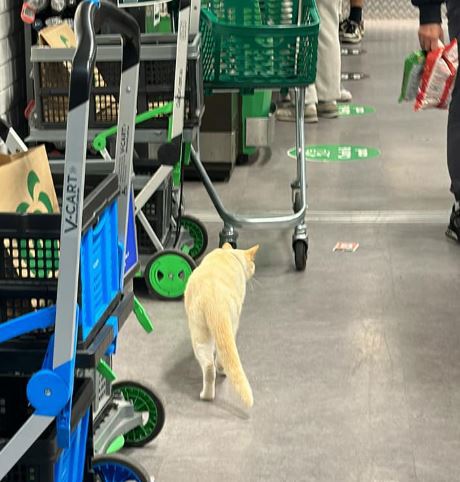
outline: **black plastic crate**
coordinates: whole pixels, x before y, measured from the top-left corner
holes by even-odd
[[[57,292],[57,281],[59,269],[59,245],[61,218],[60,214],[29,214],[25,215],[0,213],[0,324],[17,317],[55,304]],[[83,214],[83,234],[92,229],[99,221],[105,209],[113,203],[118,194],[118,177],[113,174],[108,176],[85,198]],[[100,318],[92,321],[95,333],[119,301],[115,297]],[[37,342],[47,343],[48,336],[50,329],[23,336],[26,340],[32,338]],[[91,341],[91,336],[84,336],[79,326],[79,340],[81,346]],[[79,289],[78,298],[81,307],[82,293]]]
[[[88,379],[76,379],[75,383],[71,417],[71,443],[68,449],[59,449],[56,438],[55,422],[51,425],[24,455],[1,482],[65,482],[77,482],[77,466],[83,471],[83,480],[93,480],[91,474],[91,459],[93,455],[92,440],[92,428],[91,405],[93,398],[93,382]],[[4,446],[20,428],[31,414],[33,410],[28,403],[26,392],[28,378],[20,376],[0,376],[0,449]]]
[[[171,234],[172,198],[173,187],[172,182],[172,175],[170,174],[152,196],[141,210],[143,212],[157,236],[163,245],[167,243]],[[151,240],[139,220],[136,219],[136,224],[138,248],[139,253],[143,255],[153,254],[155,250]]]
[[[56,55],[51,48],[33,47],[32,54],[35,100],[35,110],[33,120],[34,127],[41,129],[65,129],[68,109],[68,90],[72,62],[66,56],[56,60]],[[143,34],[141,40],[146,49],[141,51],[141,58],[138,89],[138,113],[162,106],[174,100],[175,60],[175,50],[176,36],[172,34],[163,36],[148,34]],[[97,60],[94,72],[93,83],[90,101],[89,128],[103,129],[117,124],[119,91],[121,75],[121,48],[120,59],[106,60],[109,55],[104,54],[104,60]],[[192,42],[187,68],[184,127],[189,128],[199,126],[204,109],[204,101],[201,64],[199,53],[199,37]],[[168,129],[168,116],[156,118],[142,124],[137,128]],[[98,39],[98,53],[104,53],[104,48],[113,53],[114,37],[102,35]]]
[[[24,375],[31,374],[41,369],[48,345],[36,343],[36,336],[31,335],[27,335],[20,338],[14,339],[7,343],[0,344],[0,373],[4,375],[14,373],[20,373]],[[113,331],[111,325],[105,324],[90,343],[86,346],[79,346],[77,349],[75,365],[77,369],[91,370],[95,370],[98,364],[100,359],[104,356],[113,340]],[[115,316],[118,320],[118,329],[121,330],[131,314],[134,300],[134,292],[127,290],[113,311],[109,316]]]

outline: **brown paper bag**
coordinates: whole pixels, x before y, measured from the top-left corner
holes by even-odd
[[[59,213],[59,207],[45,148],[43,145],[22,153],[11,155],[0,154],[0,212],[33,213]],[[6,262],[15,273],[15,277],[22,278],[50,278],[57,277],[57,266],[39,266],[43,261],[38,254],[46,249],[59,250],[59,241],[54,241],[51,247],[47,247],[44,243],[52,242],[39,239],[17,239],[13,237],[2,240]],[[30,310],[42,307],[37,300],[31,300]]]
[[[25,152],[13,155],[0,154],[0,212],[33,213],[59,213],[59,207],[50,169],[47,154],[43,145]]]
[[[40,40],[43,45],[47,45],[54,48],[76,48],[76,37],[74,32],[68,23],[61,23],[63,24],[54,25],[41,29],[39,33]]]

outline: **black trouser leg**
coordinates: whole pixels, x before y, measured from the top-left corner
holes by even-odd
[[[448,130],[448,164],[451,181],[451,189],[457,201],[460,201],[460,75],[458,75],[454,89],[449,111]],[[451,39],[456,38],[460,40],[460,2],[457,0],[447,0],[449,24],[449,32]]]

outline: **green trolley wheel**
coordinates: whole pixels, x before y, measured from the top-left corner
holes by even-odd
[[[142,412],[145,416],[143,425],[133,429],[124,435],[126,447],[141,447],[146,445],[156,438],[163,428],[165,420],[165,416],[164,405],[157,395],[149,388],[144,385],[134,381],[122,381],[112,385],[112,390],[115,396],[121,396],[127,401],[132,403],[133,407],[136,412]]]
[[[193,245],[190,249],[189,254],[192,258],[196,260],[200,258],[204,253],[208,245],[208,234],[206,228],[202,222],[198,219],[192,216],[186,215],[181,216],[181,225],[187,232],[193,240]]]
[[[177,300],[183,297],[188,280],[193,271],[196,267],[196,264],[192,257],[178,250],[168,249],[157,253],[151,258],[146,267],[144,274],[149,292],[153,295],[166,300]]]

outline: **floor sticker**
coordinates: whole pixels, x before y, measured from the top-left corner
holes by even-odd
[[[326,163],[350,162],[367,160],[379,157],[381,153],[379,149],[365,146],[349,145],[311,145],[306,148],[306,160],[311,162]],[[296,148],[291,148],[288,152],[288,156],[295,159],[296,157]]]
[[[338,242],[333,249],[333,252],[353,252],[353,253],[357,251],[360,245],[356,242]]]
[[[369,74],[364,73],[360,72],[343,72],[341,75],[341,80],[344,81],[357,81],[369,78]]]
[[[375,108],[367,105],[363,105],[343,103],[339,103],[338,106],[339,115],[342,117],[355,116],[360,116],[375,113]]]
[[[362,49],[358,47],[343,47],[342,45],[341,50],[341,55],[344,56],[357,56],[366,54],[366,50]]]

